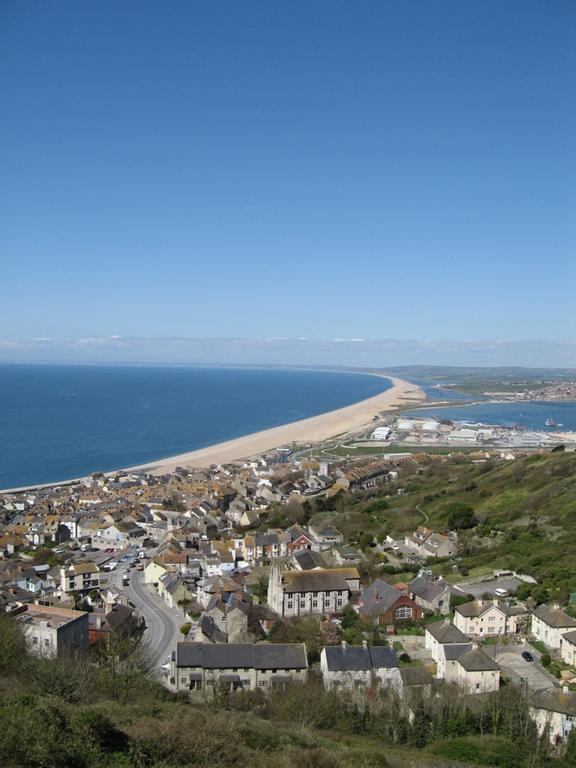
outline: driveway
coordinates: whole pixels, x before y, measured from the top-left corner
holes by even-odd
[[[538,660],[539,654],[529,646],[515,645],[495,646],[484,646],[483,650],[490,656],[494,658],[513,683],[526,685],[531,690],[547,689],[557,687],[558,681],[541,666]],[[526,649],[534,656],[535,662],[527,662],[521,655]]]
[[[456,585],[466,593],[477,597],[481,597],[485,594],[490,594],[492,597],[497,588],[505,589],[510,594],[514,594],[516,590],[522,581],[513,577],[502,577],[504,578],[493,579],[486,581],[472,584],[463,582]]]

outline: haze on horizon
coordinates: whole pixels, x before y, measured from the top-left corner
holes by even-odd
[[[576,275],[576,46],[576,7],[571,0],[439,0],[433,3],[368,0],[359,5],[339,0],[222,2],[125,0],[121,3],[23,3],[7,0],[0,5],[0,91],[5,119],[1,120],[0,239],[3,290],[0,305],[0,361],[313,363],[382,366],[412,364],[576,366],[576,322],[571,311]]]

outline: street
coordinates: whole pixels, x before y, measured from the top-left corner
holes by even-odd
[[[124,591],[128,599],[144,618],[146,626],[144,640],[150,649],[151,656],[155,667],[161,668],[166,662],[178,639],[181,639],[180,628],[185,621],[185,615],[181,610],[170,608],[151,586],[144,584],[144,576],[143,572],[130,567],[131,561],[120,562],[116,569],[108,574],[109,583],[114,586]],[[133,550],[127,549],[115,553],[114,559],[118,561],[126,554],[137,554]],[[130,575],[130,584],[122,586],[122,578],[125,573]]]

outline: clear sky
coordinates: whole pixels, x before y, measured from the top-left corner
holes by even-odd
[[[248,0],[92,1],[0,0],[0,247],[1,261],[0,343],[39,338],[78,339],[99,337],[280,337],[445,340],[575,340],[576,220],[576,3],[572,0]]]

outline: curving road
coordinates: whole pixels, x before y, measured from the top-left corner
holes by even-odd
[[[149,646],[154,665],[160,669],[168,660],[177,640],[182,638],[179,631],[185,620],[183,612],[179,610],[171,609],[154,590],[151,586],[143,584],[143,572],[130,569],[130,585],[124,588],[128,598],[145,619],[146,627],[144,638]]]

